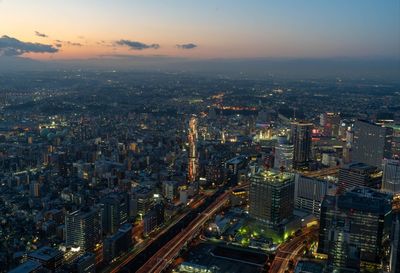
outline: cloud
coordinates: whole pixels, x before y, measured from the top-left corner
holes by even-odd
[[[116,42],[117,45],[126,46],[133,50],[140,50],[152,48],[153,49],[157,49],[161,46],[158,44],[146,44],[139,42],[136,41],[124,40],[123,39]]]
[[[57,43],[54,45],[58,48],[61,48],[62,46],[62,44],[61,43]]]
[[[176,47],[182,49],[193,49],[199,46],[196,46],[198,45],[191,43],[187,43],[189,44],[177,44]]]
[[[45,34],[37,31],[35,31],[35,35],[39,37],[43,37],[44,38],[49,36]]]
[[[16,56],[31,52],[36,53],[54,53],[59,52],[57,48],[51,45],[36,43],[27,42],[23,42],[15,38],[13,38],[5,35],[0,38],[0,56]]]
[[[65,41],[66,44],[72,46],[76,46],[80,47],[84,45],[82,44],[77,42]]]

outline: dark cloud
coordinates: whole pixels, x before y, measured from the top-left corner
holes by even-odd
[[[82,44],[77,42],[65,41],[66,44],[72,46],[76,46],[80,47],[84,45]]]
[[[62,46],[62,44],[61,43],[57,43],[54,45],[58,48],[61,48]]]
[[[37,31],[35,31],[35,35],[39,37],[44,37],[44,38],[49,36],[45,34]]]
[[[182,49],[193,49],[199,46],[196,46],[198,45],[191,43],[187,43],[189,44],[177,44],[176,47]]]
[[[31,52],[38,53],[52,53],[59,52],[57,48],[51,45],[36,43],[27,42],[23,42],[17,39],[5,35],[1,37],[0,38],[0,56],[16,56]]]
[[[127,40],[120,40],[116,42],[117,45],[126,46],[133,50],[140,50],[152,48],[153,49],[157,49],[161,46],[158,44],[145,44],[140,42]]]

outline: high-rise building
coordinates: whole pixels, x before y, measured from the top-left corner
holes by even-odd
[[[290,144],[288,144],[287,137],[285,136],[278,136],[278,141],[275,146],[274,168],[274,169],[279,170],[282,168],[287,171],[288,171],[292,170],[293,166],[294,147]]]
[[[393,129],[389,127],[383,127],[377,124],[373,123],[363,120],[356,120],[354,127],[354,138],[352,158],[353,161],[365,163],[377,167],[381,167],[382,159],[387,158],[391,158],[391,141],[393,133]]]
[[[111,236],[107,237],[104,241],[104,249],[103,247],[104,255],[104,260],[109,262],[110,261],[114,258],[118,256],[122,253],[128,251],[130,247],[131,248],[133,244],[132,237],[132,224],[128,223],[125,223],[125,224],[121,226],[117,232]]]
[[[198,136],[197,129],[197,118],[194,116],[192,116],[189,121],[189,130],[188,137],[189,147],[189,151],[188,158],[189,156],[188,169],[188,181],[191,182],[197,181],[196,180],[198,176],[198,164],[197,143]]]
[[[280,229],[293,214],[294,202],[294,175],[286,172],[280,172],[269,170],[260,170],[250,178],[250,185],[249,202],[250,206],[249,211],[251,216],[268,224],[271,228]]]
[[[86,252],[75,260],[71,265],[71,269],[72,273],[95,273],[95,263],[96,259],[95,254],[88,252]]]
[[[391,234],[390,240],[391,244],[390,263],[390,272],[393,273],[400,273],[400,194],[396,194],[393,198],[392,211],[392,218],[393,218]]]
[[[91,209],[85,208],[84,209],[75,211],[66,215],[65,220],[65,227],[66,247],[79,247],[83,251],[92,251],[95,249],[95,245],[101,240],[101,225],[100,221],[101,217],[99,209],[93,208]]]
[[[101,203],[103,204],[102,211],[102,224],[103,232],[107,234],[112,234],[116,232],[122,224],[126,223],[128,219],[128,199],[126,194],[118,194],[114,193],[104,197]]]
[[[156,204],[152,210],[151,210],[145,215],[143,220],[144,224],[144,235],[146,235],[150,233],[156,229],[158,227],[163,224],[164,220],[164,207],[160,204]]]
[[[382,190],[385,191],[395,193],[400,193],[400,160],[394,160],[384,159],[383,162],[382,167],[383,171],[382,184]]]
[[[348,191],[339,193],[335,196],[326,196],[322,204],[321,211],[318,252],[327,254],[328,258],[329,272],[371,272],[377,272],[382,269],[382,261],[386,251],[385,247],[389,244],[389,240],[391,221],[391,196],[387,194],[365,187],[356,187]]]
[[[305,211],[314,215],[319,218],[320,214],[321,204],[328,191],[328,182],[323,180],[318,180],[318,179],[301,176],[300,174],[296,174],[295,179],[295,192],[294,196],[295,200],[295,208]]]
[[[362,163],[354,162],[344,166],[339,169],[338,184],[343,188],[347,189],[351,188],[355,186],[365,186],[373,188],[379,188],[379,184],[381,183],[382,177],[382,173],[377,167]]]
[[[291,125],[291,140],[294,147],[293,160],[293,167],[296,169],[307,167],[309,163],[312,159],[311,153],[312,139],[312,133],[313,123],[293,122]]]
[[[335,137],[339,136],[340,121],[341,121],[340,113],[329,112],[321,114],[320,119],[320,125],[323,126],[323,135],[331,137]]]

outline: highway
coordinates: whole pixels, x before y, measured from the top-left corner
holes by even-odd
[[[324,169],[323,169],[316,171],[304,171],[300,173],[303,174],[303,175],[311,178],[322,178],[326,176],[333,175],[337,175],[339,171],[340,167],[338,166],[334,166],[336,167],[332,167]]]
[[[100,270],[101,273],[116,273],[120,271],[124,267],[140,253],[146,249],[149,246],[166,232],[167,232],[169,228],[173,226],[177,223],[181,221],[185,217],[186,217],[190,210],[188,210],[178,216],[166,227],[162,229],[157,233],[151,236],[155,237],[150,237],[141,242],[137,243],[133,249],[117,258],[117,260],[111,263],[105,267]],[[136,241],[143,230],[143,223],[140,223],[137,227],[136,225],[133,235]],[[190,206],[191,209],[195,208],[203,203],[206,196],[201,196],[199,199],[194,201]]]
[[[176,236],[170,240],[167,244],[156,252],[137,272],[140,273],[147,273],[151,272],[154,273],[161,272],[167,268],[179,254],[181,250],[187,242],[191,241],[198,233],[202,228],[205,223],[216,213],[224,206],[232,190],[238,188],[242,188],[246,185],[242,185],[234,188],[225,192],[218,197],[201,213],[184,229]]]
[[[311,226],[313,227],[303,229],[303,233],[284,243],[280,245],[278,249],[275,257],[269,271],[271,273],[284,273],[287,268],[289,261],[295,259],[304,246],[303,241],[312,238],[316,238],[318,230],[318,226]]]

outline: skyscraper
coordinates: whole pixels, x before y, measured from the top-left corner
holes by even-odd
[[[392,213],[393,220],[390,240],[391,242],[390,267],[390,272],[395,273],[400,273],[400,194],[396,194],[393,198]]]
[[[356,187],[348,191],[334,196],[327,196],[322,203],[321,211],[318,252],[327,254],[328,258],[329,272],[353,272],[368,272],[367,270],[380,270],[382,266],[382,260],[390,233],[391,217],[391,196],[366,187]]]
[[[102,224],[103,232],[109,234],[113,234],[119,229],[121,225],[127,222],[128,216],[128,202],[126,194],[112,194],[105,197],[101,202],[103,206],[102,215]]]
[[[96,244],[100,241],[101,237],[101,232],[100,213],[98,209],[94,208],[91,209],[85,208],[84,209],[75,211],[66,215],[65,221],[66,243],[66,247],[80,247],[81,250],[86,251],[93,251]]]
[[[271,228],[280,229],[281,226],[286,223],[293,213],[294,203],[294,175],[290,173],[273,171],[271,170],[259,170],[257,174],[256,172],[251,178],[249,201],[250,205],[250,214],[251,216],[268,224]]]
[[[274,169],[280,170],[279,169],[283,168],[288,171],[292,170],[293,166],[293,156],[294,150],[293,145],[289,144],[288,145],[287,137],[285,136],[280,136],[279,135],[277,145],[276,143],[275,148]]]
[[[189,145],[189,149],[188,176],[188,182],[192,182],[196,181],[198,174],[198,165],[197,144],[198,135],[197,130],[197,118],[194,116],[192,116],[189,121],[189,128],[188,139]]]
[[[325,113],[321,114],[320,119],[320,125],[323,126],[323,133],[326,137],[327,136],[337,137],[339,135],[340,119],[341,121],[340,113],[328,112]]]
[[[392,160],[384,159],[382,165],[383,172],[382,185],[382,190],[385,191],[395,193],[400,193],[400,161],[398,160]]]
[[[393,133],[393,129],[389,127],[383,127],[377,124],[373,123],[363,120],[356,120],[354,127],[354,138],[352,158],[353,161],[365,163],[377,167],[381,167],[382,159],[387,158],[391,158],[391,141]]]
[[[308,163],[312,160],[311,156],[312,134],[313,123],[293,122],[291,125],[291,138],[293,146],[294,146],[293,165],[294,168],[297,169],[308,166]]]

